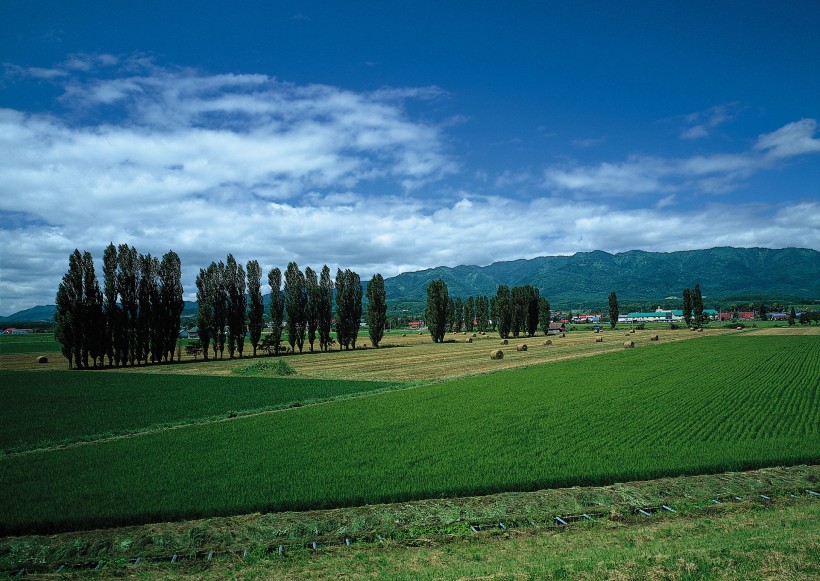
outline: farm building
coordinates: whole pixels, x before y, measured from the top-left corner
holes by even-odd
[[[10,335],[18,335],[29,334],[34,333],[33,329],[29,329],[27,328],[23,329],[13,328],[8,328],[3,331],[3,334]]]
[[[737,314],[737,319],[742,320],[753,320],[755,314],[753,311],[747,312],[738,311],[736,312],[720,312],[718,316],[718,321],[724,321],[733,320]]]
[[[551,322],[548,330],[548,334],[558,334],[566,331],[566,328],[564,324],[565,323]]]
[[[411,329],[416,330],[421,329],[425,326],[423,321],[409,321],[407,326]]]
[[[618,317],[618,322],[625,323],[667,322],[680,322],[684,320],[682,310],[664,310],[659,307],[653,312],[633,312]],[[713,309],[704,309],[704,316],[710,319],[715,319],[719,316],[719,312]]]

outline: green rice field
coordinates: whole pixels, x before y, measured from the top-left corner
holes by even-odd
[[[172,425],[227,417],[228,413],[239,414],[287,407],[394,387],[390,382],[335,381],[278,377],[262,377],[257,373],[250,377],[124,373],[93,371],[43,371],[33,372],[0,370],[0,451],[12,451],[104,437]],[[247,365],[252,371],[261,366],[257,363]]]
[[[820,339],[816,336],[760,336],[726,335],[658,345],[651,349],[632,349],[487,374],[354,399],[66,448],[0,458],[0,532],[5,534],[35,531],[46,532],[262,511],[293,510],[516,490],[610,483],[672,475],[708,473],[820,461]]]

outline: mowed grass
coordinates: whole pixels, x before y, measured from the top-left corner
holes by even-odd
[[[706,473],[820,461],[820,341],[815,337],[753,337],[733,335],[657,345],[654,349],[628,349],[598,357],[500,372],[369,397],[151,434],[65,449],[0,459],[0,528],[3,532],[52,531],[263,511],[316,508],[566,486],[603,484],[673,475]]]
[[[259,377],[265,371],[254,369],[255,377],[232,377],[129,374],[92,371],[53,371],[33,372],[0,370],[0,451],[19,450],[87,439],[93,439],[176,424],[226,417],[230,413],[239,414],[285,407],[389,388],[397,384],[383,382],[337,381],[275,377]]]

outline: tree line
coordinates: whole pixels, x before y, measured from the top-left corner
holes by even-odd
[[[83,368],[103,366],[106,358],[110,367],[173,360],[181,315],[184,306],[180,258],[171,250],[160,259],[139,253],[125,243],[115,247],[112,242],[105,250],[103,256],[103,288],[98,284],[92,254],[75,249],[69,258],[69,268],[59,285],[56,298],[55,337],[61,344],[62,354],[69,360],[69,367]]]
[[[551,319],[550,302],[541,296],[538,289],[528,285],[510,287],[506,285],[499,285],[496,294],[490,297],[483,295],[465,298],[450,298],[446,283],[441,278],[430,282],[427,288],[427,300],[425,310],[426,323],[434,342],[443,342],[445,332],[474,331],[497,330],[502,338],[517,337],[524,333],[532,337],[540,326],[545,334],[548,330]]]
[[[112,242],[103,253],[103,288],[98,284],[92,254],[75,250],[69,257],[69,267],[59,286],[56,298],[55,335],[71,369],[103,366],[107,356],[109,366],[136,365],[174,360],[184,305],[180,258],[171,250],[160,259],[140,253],[125,243],[116,248]],[[262,292],[262,270],[257,260],[248,261],[244,267],[229,254],[225,262],[213,262],[196,276],[200,345],[206,360],[211,349],[215,357],[222,358],[227,347],[229,358],[243,357],[247,335],[255,357],[259,348],[275,354],[283,350],[282,341],[285,326],[290,350],[302,352],[306,339],[311,353],[318,337],[318,350],[329,351],[334,326],[339,349],[355,349],[363,311],[363,290],[359,275],[349,269],[338,269],[334,281],[326,264],[319,275],[308,266],[303,273],[295,262],[289,263],[284,274],[277,267],[270,270],[267,281],[271,289],[269,309],[271,331],[264,339],[265,316]],[[386,297],[383,277],[377,273],[366,285],[368,333],[374,347],[378,347],[383,337],[386,320]]]

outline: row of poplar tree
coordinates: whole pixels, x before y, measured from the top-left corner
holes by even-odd
[[[450,298],[446,283],[441,278],[430,282],[427,288],[427,301],[425,311],[425,320],[434,342],[443,342],[445,332],[452,331],[457,332],[463,330],[470,331],[477,330],[481,332],[492,329],[496,329],[502,338],[517,337],[522,334],[533,336],[540,326],[545,335],[549,328],[551,313],[550,305],[546,297],[541,297],[538,289],[528,285],[510,287],[506,285],[500,285],[495,295],[490,297],[483,295],[465,298]]]
[[[105,250],[103,256],[103,286],[101,290],[96,274],[92,254],[76,250],[69,256],[69,268],[59,285],[56,298],[55,335],[71,367],[83,368],[103,366],[107,357],[109,367],[173,360],[179,331],[181,314],[184,307],[180,258],[171,250],[161,258],[139,254],[136,249],[125,244],[115,247],[112,242]]]
[[[269,307],[270,333],[262,339],[262,331],[265,325],[262,291],[262,272],[257,260],[248,261],[245,269],[229,254],[226,262],[213,262],[206,268],[201,269],[196,279],[199,335],[204,357],[208,358],[211,345],[215,357],[223,358],[226,344],[230,358],[243,355],[246,332],[255,356],[259,347],[274,355],[287,348],[282,345],[283,330],[287,329],[287,341],[291,350],[302,352],[306,340],[312,353],[317,339],[319,351],[328,351],[333,341],[331,334],[335,323],[336,339],[340,349],[355,349],[363,310],[362,284],[358,274],[348,269],[338,269],[334,281],[326,264],[319,275],[308,266],[303,273],[295,262],[290,262],[283,274],[279,268],[272,268],[266,277],[271,290]],[[369,335],[374,347],[378,347],[383,335],[386,322],[386,299],[383,276],[376,274],[367,284],[367,308],[366,317]],[[335,293],[335,322],[333,317]]]

